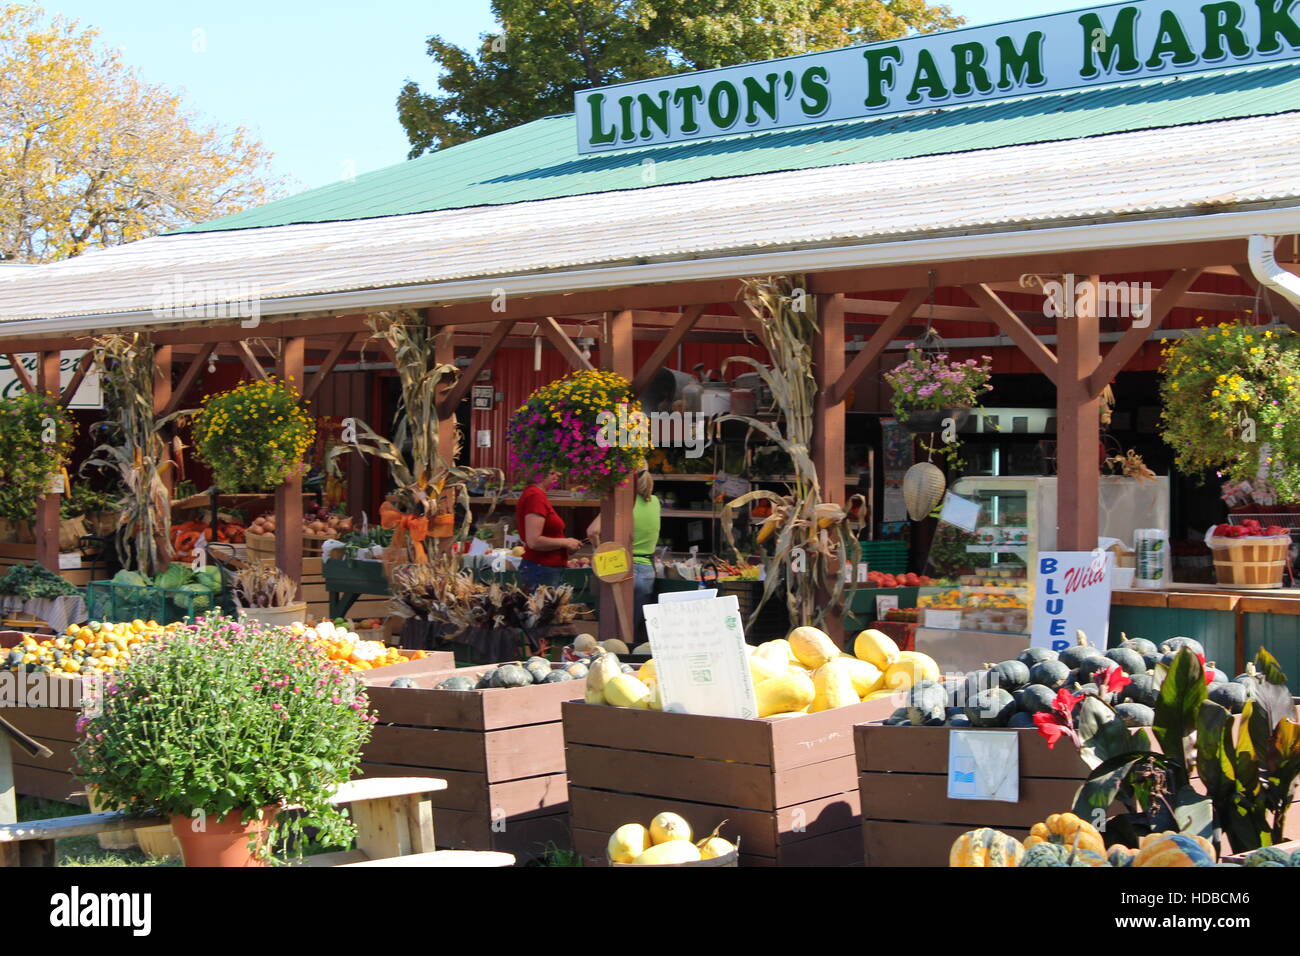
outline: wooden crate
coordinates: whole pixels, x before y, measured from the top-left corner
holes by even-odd
[[[276,533],[255,534],[246,532],[245,543],[249,560],[274,562],[276,550]],[[317,534],[304,531],[302,536],[303,552],[304,558],[311,557],[319,559],[322,555],[322,544],[335,536],[328,534]]]
[[[986,732],[1019,734],[1019,803],[949,799],[947,795],[948,748],[950,728],[861,724],[854,729],[862,813],[862,835],[867,866],[947,866],[949,849],[959,834],[978,826],[990,826],[1023,840],[1031,826],[1049,814],[1067,811],[1073,806],[1075,794],[1090,771],[1067,740],[1050,751],[1036,730],[997,729]]]
[[[478,676],[491,666],[438,670],[413,662],[384,669],[385,675],[401,672],[418,680],[419,688],[375,686],[379,673],[367,675],[368,691],[380,720],[364,753],[361,777],[426,775],[448,780],[448,789],[432,795],[435,812],[435,837],[439,848],[505,851],[524,859],[539,856],[548,843],[567,848],[569,807],[563,734],[560,721],[561,702],[582,696],[586,683],[580,680],[522,688],[457,691],[432,690],[435,683],[456,674]]]
[[[0,578],[8,573],[9,568],[18,565],[32,564],[36,562],[36,544],[9,542],[0,542]],[[75,569],[68,569],[57,572],[66,582],[78,587],[83,587],[93,580],[101,580],[106,576],[107,564],[83,558],[83,567]]]
[[[862,864],[853,724],[883,718],[895,708],[893,700],[884,699],[821,713],[769,719],[734,719],[616,708],[572,702],[562,706],[574,847],[590,864],[604,865],[607,839],[618,826],[631,822],[647,823],[664,810],[678,812],[702,835],[726,819],[726,838],[740,838],[741,865],[829,866]]]
[[[956,800],[947,797],[948,743],[951,728],[864,724],[855,728],[862,815],[862,830],[867,866],[946,866],[951,845],[962,832],[987,825],[1023,840],[1031,826],[1053,813],[1071,811],[1077,791],[1091,771],[1067,740],[1050,750],[1035,729],[991,729],[986,732],[1019,734],[1019,802]],[[1285,836],[1300,839],[1300,820],[1296,808],[1289,812]],[[1193,787],[1204,793],[1199,779],[1192,779]],[[1221,852],[1230,852],[1225,838]],[[1121,812],[1118,804],[1110,812]]]

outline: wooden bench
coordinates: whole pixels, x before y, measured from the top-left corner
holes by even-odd
[[[447,788],[444,780],[428,777],[364,778],[338,785],[330,801],[336,805],[348,805],[357,830],[356,849],[309,856],[293,864],[312,867],[358,865],[423,866],[512,866],[515,858],[511,854],[461,851],[435,851],[432,807],[429,794]],[[56,866],[55,840],[63,838],[124,831],[159,825],[159,818],[130,816],[120,810],[0,825],[0,866]]]

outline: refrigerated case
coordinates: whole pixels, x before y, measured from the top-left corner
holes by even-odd
[[[925,573],[951,583],[946,587],[922,588],[917,603],[921,611],[915,646],[949,668],[967,670],[1015,656],[1028,645],[1033,623],[1034,572],[1039,552],[1057,549],[1057,479],[1053,477],[967,477],[954,482],[950,493],[980,506],[973,532],[941,520],[931,545]],[[1101,538],[1114,538],[1130,548],[1137,528],[1168,528],[1169,499],[1168,478],[1147,480],[1103,475],[1099,491],[1099,529]]]

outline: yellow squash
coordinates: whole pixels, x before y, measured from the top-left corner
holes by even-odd
[[[688,822],[681,816],[672,812],[665,811],[656,815],[651,822],[649,832],[652,844],[659,844],[671,841],[685,841],[689,842],[692,838],[692,830]]]
[[[701,860],[701,852],[694,844],[687,840],[670,840],[650,847],[632,862],[637,865],[664,865],[694,862]]]
[[[816,712],[835,709],[860,702],[860,696],[857,692],[847,662],[839,658],[829,661],[817,670],[813,678],[815,696],[809,712]]]
[[[605,702],[613,706],[643,709],[649,709],[653,694],[647,686],[633,675],[621,673],[605,682],[603,693]]]
[[[594,660],[591,664],[586,678],[585,701],[590,704],[605,704],[605,686],[608,681],[621,674],[619,663],[617,656],[612,654],[604,654]]]
[[[882,671],[887,670],[889,666],[898,660],[900,652],[893,639],[879,630],[867,629],[858,634],[854,643],[854,655],[861,660],[869,662]]]
[[[816,693],[812,679],[804,675],[790,674],[785,676],[764,681],[755,687],[759,717],[767,717],[779,714],[799,711],[813,703]]]
[[[787,637],[794,655],[800,664],[814,671],[841,654],[840,650],[824,631],[808,626],[800,626],[791,631]]]
[[[866,696],[879,688],[883,681],[884,676],[882,671],[873,664],[849,655],[843,655],[836,661],[848,670],[859,699]]]
[[[630,823],[619,827],[611,836],[607,845],[607,855],[610,862],[623,863],[631,863],[652,845],[649,833],[644,825],[637,823]]]

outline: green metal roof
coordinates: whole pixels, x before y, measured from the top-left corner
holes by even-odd
[[[1216,72],[880,117],[579,157],[573,114],[548,117],[425,156],[181,230],[187,232],[257,228],[299,223],[339,221],[521,202],[827,166],[873,162],[1063,140],[1300,110],[1300,63]],[[1249,144],[1223,144],[1228,149],[1249,148]]]

